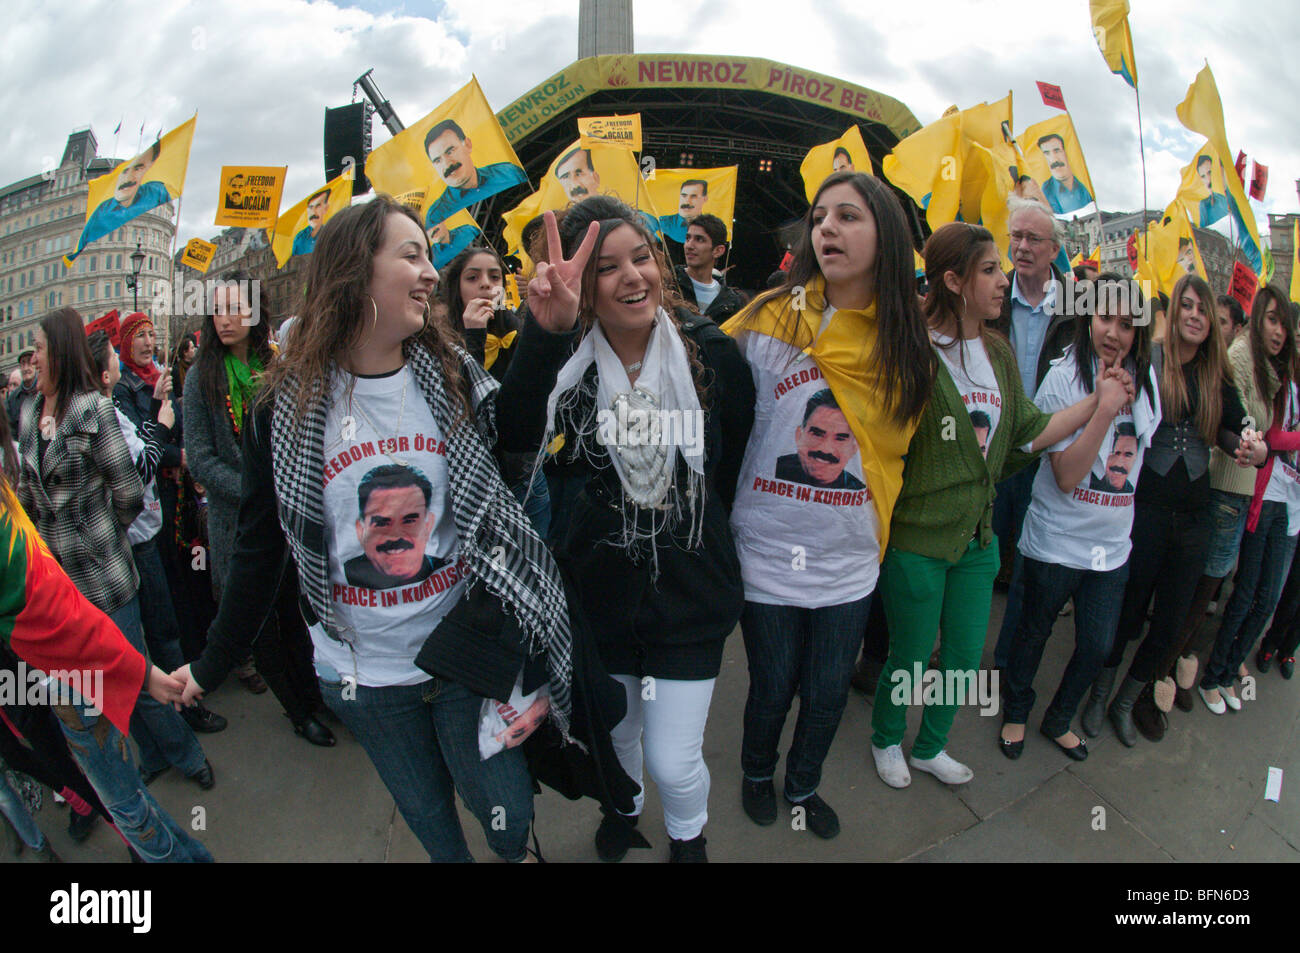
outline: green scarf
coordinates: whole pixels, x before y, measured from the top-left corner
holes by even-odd
[[[230,407],[235,426],[238,430],[242,430],[243,419],[245,408],[255,395],[263,365],[257,353],[250,353],[248,363],[241,361],[231,353],[227,352],[224,361],[229,391]]]

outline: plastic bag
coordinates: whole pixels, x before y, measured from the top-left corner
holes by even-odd
[[[550,710],[549,687],[544,684],[537,690],[527,695],[522,694],[522,671],[517,678],[508,703],[501,703],[494,699],[484,699],[481,707],[478,735],[478,742],[481,759],[486,760],[507,748],[512,748],[522,744],[545,719]]]

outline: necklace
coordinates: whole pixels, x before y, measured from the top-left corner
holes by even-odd
[[[642,368],[643,361],[638,361],[630,365],[625,365],[625,370],[630,374],[638,371]]]
[[[409,381],[404,372],[400,406],[396,425],[391,435],[386,437],[374,423],[359,402],[355,400],[355,395],[349,395],[349,408],[355,408],[376,435],[378,439],[379,451],[399,465],[407,467],[407,461],[382,448],[387,444],[395,449],[398,443],[397,438],[401,430],[409,387]]]

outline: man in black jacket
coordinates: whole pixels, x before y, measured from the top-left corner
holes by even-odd
[[[746,302],[745,296],[714,276],[714,267],[725,256],[727,249],[727,230],[722,220],[710,214],[698,215],[688,226],[684,247],[685,267],[676,268],[676,276],[684,300],[719,325],[739,311]]]

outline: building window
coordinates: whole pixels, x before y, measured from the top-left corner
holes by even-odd
[[[119,280],[113,284],[115,284],[114,296],[120,298],[122,295],[122,284]]]

